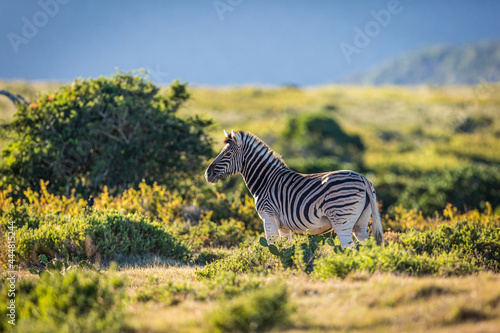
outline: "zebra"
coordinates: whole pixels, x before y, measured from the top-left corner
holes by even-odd
[[[275,152],[262,140],[250,132],[242,131],[229,133],[224,130],[225,140],[223,149],[206,170],[205,177],[209,183],[214,184],[219,180],[240,172],[248,189],[254,198],[255,206],[259,216],[264,221],[264,229],[267,240],[272,243],[278,236],[285,237],[292,242],[292,232],[302,234],[308,231],[312,235],[325,234],[334,230],[342,246],[345,248],[354,246],[352,232],[360,242],[368,239],[367,228],[371,214],[372,217],[372,228],[377,244],[383,245],[383,231],[374,188],[370,181],[362,175],[354,171],[344,170],[312,174],[301,174],[288,168],[281,156]]]

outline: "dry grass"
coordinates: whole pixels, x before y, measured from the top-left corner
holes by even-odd
[[[283,280],[289,288],[291,302],[297,307],[289,325],[271,331],[292,333],[307,332],[434,332],[438,333],[473,332],[498,332],[500,327],[500,274],[486,273],[462,277],[435,278],[431,277],[420,278],[391,275],[376,275],[372,276],[358,272],[349,276],[345,280],[335,279],[324,281],[315,280],[302,273],[283,270],[278,276],[259,277],[263,280]],[[126,308],[126,322],[129,328],[135,332],[203,332],[207,331],[206,314],[211,312],[217,304],[217,300],[198,300],[194,297],[188,297],[180,303],[173,305],[156,301],[140,302],[134,300],[135,293],[139,289],[154,285],[162,285],[170,282],[190,284],[194,290],[203,288],[205,282],[196,279],[194,272],[196,268],[187,266],[152,265],[148,267],[135,267],[121,268],[118,273],[127,280],[129,297]],[[20,275],[21,278],[35,279],[39,278],[23,271]]]
[[[414,278],[391,275],[381,275],[369,276],[359,272],[343,280],[316,281],[301,273],[291,272],[283,272],[279,278],[285,281],[291,294],[291,300],[297,308],[290,326],[274,331],[297,332],[385,332],[391,331],[408,332],[497,332],[500,327],[500,275],[486,273],[463,277],[441,278]],[[145,303],[133,302],[127,307],[127,324],[139,332],[202,332],[206,330],[204,314],[214,308],[215,301],[200,301],[193,298],[189,298],[174,307],[158,302],[149,302]],[[202,287],[204,282],[195,279],[194,267],[153,266],[146,268],[125,268],[120,271],[129,281],[129,294],[133,295],[136,288],[147,288],[154,276],[154,282],[161,285],[170,281],[176,283],[190,283],[194,289]],[[271,277],[260,277],[267,280]]]
[[[306,331],[308,326],[319,328],[319,331],[331,331],[386,332],[392,330],[406,332],[424,331],[428,332],[440,330],[449,326],[455,326],[455,330],[464,331],[460,327],[474,323],[491,321],[492,327],[499,324],[500,310],[497,303],[500,295],[500,280],[498,276],[484,275],[470,277],[437,279],[433,278],[407,278],[386,275],[374,277],[366,281],[349,281],[310,285],[302,282],[294,286],[309,289],[302,297],[295,297],[298,303],[297,322],[303,321],[303,330],[293,328],[290,332]],[[471,327],[471,331],[483,331],[475,329]]]

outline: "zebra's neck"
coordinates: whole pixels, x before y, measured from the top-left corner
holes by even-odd
[[[266,144],[260,139],[252,134],[247,132],[243,137],[243,161],[241,173],[248,188],[252,195],[255,197],[259,196],[277,170],[282,170],[287,167],[281,156],[276,153]]]

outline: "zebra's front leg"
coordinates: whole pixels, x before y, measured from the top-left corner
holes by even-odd
[[[290,229],[286,229],[280,228],[278,230],[280,236],[285,238],[286,237],[291,244],[292,241],[292,233]]]
[[[274,217],[270,216],[265,216],[263,217],[264,223],[264,227],[266,238],[269,244],[273,244],[277,238],[278,236],[278,228],[277,221]]]

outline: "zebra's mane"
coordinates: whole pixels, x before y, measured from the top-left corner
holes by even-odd
[[[249,138],[248,142],[256,142],[258,146],[262,146],[266,148],[267,150],[272,152],[275,159],[278,160],[283,167],[288,168],[286,164],[281,155],[277,153],[268,145],[261,139],[252,133],[251,132],[243,131],[239,131],[238,133],[242,136],[242,140],[246,142],[245,138]]]

